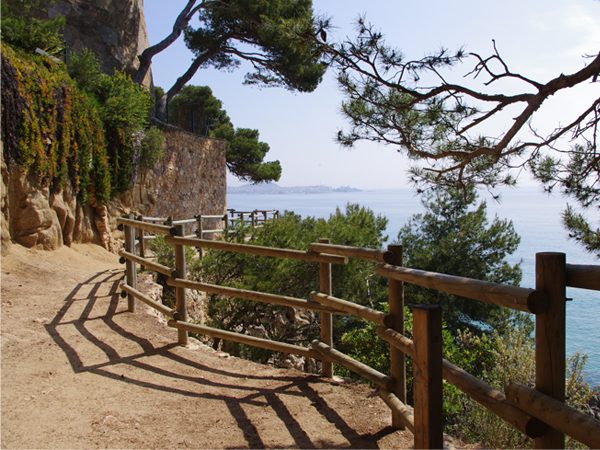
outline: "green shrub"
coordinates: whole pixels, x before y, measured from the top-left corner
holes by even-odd
[[[307,299],[311,291],[319,291],[319,265],[315,262],[215,251],[208,251],[194,276],[208,283],[225,285],[237,288]],[[327,219],[303,218],[287,210],[278,218],[253,231],[248,244],[279,248],[307,250],[309,244],[323,237],[330,238],[332,243],[380,249],[387,238],[383,234],[388,221],[384,217],[375,215],[370,209],[354,204],[348,204],[345,211],[339,209]],[[208,317],[212,326],[233,331],[247,330],[261,337],[303,345],[319,335],[319,315],[311,311],[300,317],[290,308],[212,295],[208,307]],[[387,293],[385,282],[374,273],[375,263],[354,259],[346,266],[332,265],[333,295],[366,305],[376,304],[385,300]],[[233,344],[226,351],[250,359],[266,362],[273,357],[273,353]],[[343,333],[359,323],[357,319],[334,316],[334,334],[337,346]],[[245,242],[245,232],[236,229],[236,234],[228,233],[226,239],[241,243]]]
[[[95,98],[106,132],[111,183],[113,195],[117,195],[129,189],[135,181],[138,167],[152,168],[155,161],[162,155],[161,150],[163,139],[158,129],[148,130],[148,116],[153,104],[150,94],[142,87],[134,83],[128,75],[117,71],[111,76],[102,73],[99,65],[93,53],[86,49],[79,55],[73,55],[70,60],[69,73],[77,82],[79,87]]]
[[[5,89],[11,91],[11,98],[18,98],[22,108],[17,111],[12,111],[3,94],[3,114],[7,114],[7,120],[2,122],[5,127],[9,121],[16,121],[19,134],[17,152],[9,152],[24,171],[33,170],[40,184],[61,188],[70,180],[84,205],[90,197],[104,204],[110,199],[110,180],[103,123],[92,100],[78,89],[66,73],[63,65],[40,56],[27,55],[4,44],[2,51],[3,69],[9,70],[15,78]]]
[[[58,56],[64,49],[64,42],[61,32],[66,22],[65,18],[59,15],[54,20],[44,20],[36,18],[30,16],[30,10],[35,7],[39,7],[42,2],[32,1],[23,1],[15,2],[1,1],[1,29],[2,41],[24,50],[28,52],[32,52],[39,48],[52,55]]]

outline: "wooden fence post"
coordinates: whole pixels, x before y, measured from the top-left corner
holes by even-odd
[[[175,245],[175,261],[176,269],[181,279],[186,279],[186,270],[185,249],[185,245]],[[182,287],[176,287],[176,308],[180,315],[180,321],[187,321],[186,289]],[[180,345],[188,345],[188,331],[180,329],[178,331],[178,341]],[[175,225],[177,232],[177,236],[184,237],[184,225]]]
[[[536,289],[543,291],[548,295],[550,306],[544,313],[536,315],[535,339],[536,373],[536,390],[564,403],[565,399],[565,365],[566,351],[565,347],[566,307],[566,255],[562,253],[548,253],[536,253]],[[543,437],[535,439],[535,448],[545,448],[560,449],[564,448],[565,442],[564,434],[554,429],[550,429]]]
[[[126,264],[126,281],[129,286],[137,290],[137,280],[136,263],[127,259]],[[125,250],[130,253],[134,253],[135,239],[135,228],[128,226],[124,226]],[[135,304],[135,297],[128,293],[128,311],[134,313],[136,309]],[[135,217],[132,213],[125,216],[128,219],[133,220]]]
[[[414,380],[414,414],[415,418],[414,447],[418,449],[443,449],[443,416],[442,369],[442,308],[438,305],[416,305],[413,309],[413,339],[415,352],[413,376]]]
[[[203,233],[202,214],[200,213],[196,216],[197,220],[198,228],[196,232],[197,236],[199,239],[203,239]],[[202,247],[198,248],[198,252],[200,261],[204,258],[203,257],[204,252]]]
[[[139,227],[138,232],[138,236],[139,256],[143,258],[145,258],[145,231]],[[143,221],[143,216],[141,215],[137,217],[137,220],[142,221]],[[144,272],[145,268],[142,264],[139,268]]]
[[[392,329],[403,335],[405,331],[404,322],[404,286],[403,282],[389,278],[389,313],[393,318],[394,323]],[[395,387],[393,391],[396,396],[402,403],[406,404],[406,357],[404,353],[395,346],[390,344],[390,352],[391,378],[395,380]],[[402,266],[403,262],[403,256],[402,245],[388,245],[388,250],[394,253],[395,259],[393,265]],[[400,430],[404,430],[405,426],[401,417],[396,413],[392,411],[392,426]]]
[[[321,312],[321,341],[331,347],[333,347],[333,330],[332,315],[331,313]],[[327,295],[332,295],[331,263],[319,263],[320,273],[320,292]],[[329,361],[322,361],[322,376],[332,378],[333,376],[333,363]],[[319,239],[319,243],[329,244],[331,239],[325,238],[323,239]]]

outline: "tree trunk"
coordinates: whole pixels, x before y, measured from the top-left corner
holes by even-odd
[[[183,30],[196,12],[202,4],[192,10],[197,0],[189,0],[186,6],[179,15],[175,22],[172,32],[164,40],[153,46],[149,47],[139,56],[140,66],[133,78],[133,81],[138,84],[142,83],[150,67],[153,56],[163,51],[179,38]]]

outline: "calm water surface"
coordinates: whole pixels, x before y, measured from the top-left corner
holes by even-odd
[[[506,218],[513,221],[516,231],[521,237],[521,243],[517,251],[507,259],[513,264],[522,259],[523,279],[521,285],[525,287],[535,287],[535,252],[566,252],[568,264],[600,264],[595,257],[570,240],[560,221],[560,214],[565,208],[567,201],[559,196],[547,196],[537,187],[522,187],[503,191],[500,204],[482,193],[481,198],[487,200],[488,217],[491,221],[495,214],[502,219]],[[399,230],[413,214],[422,213],[424,209],[420,202],[420,197],[414,195],[413,191],[408,190],[376,190],[346,193],[262,195],[228,194],[228,207],[242,210],[265,209],[289,210],[301,215],[327,218],[337,207],[344,208],[347,203],[356,203],[368,207],[377,214],[385,215],[389,221],[387,231],[390,243],[396,239]],[[579,351],[588,354],[589,359],[585,371],[586,381],[595,386],[600,384],[600,335],[598,331],[600,322],[600,292],[568,288],[566,297],[574,299],[567,303],[567,356]]]

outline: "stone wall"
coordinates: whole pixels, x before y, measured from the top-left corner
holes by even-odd
[[[1,165],[2,171],[1,195],[2,255],[9,253],[12,242],[49,251],[75,242],[99,244],[110,251],[117,252],[121,245],[122,233],[117,231],[116,219],[125,214],[153,216],[172,216],[176,219],[191,218],[198,213],[214,215],[226,214],[226,183],[225,142],[192,134],[175,128],[165,130],[164,157],[156,163],[155,169],[139,175],[137,184],[128,192],[106,205],[79,205],[72,187],[54,193],[47,187],[39,187],[31,175],[20,171],[18,167],[9,170],[2,155]]]
[[[163,130],[165,141],[163,149],[165,156],[156,163],[154,170],[141,175],[135,188],[109,204],[109,211],[112,217],[117,217],[129,210],[137,215],[160,217],[172,217],[176,220],[193,218],[196,214],[215,215],[222,215],[226,213],[226,168],[225,157],[226,145],[225,141],[197,135],[170,126]]]

